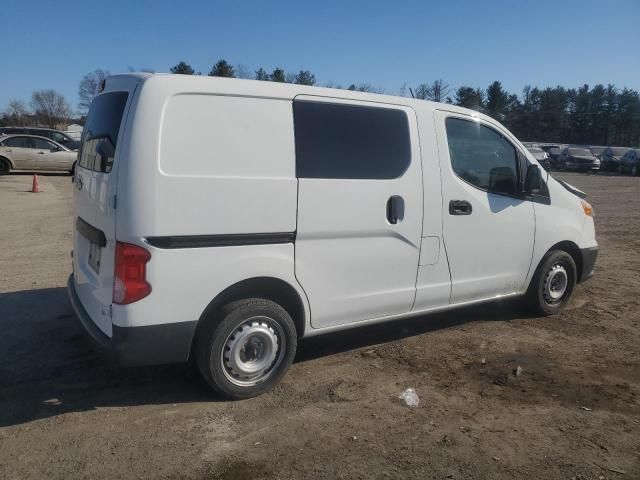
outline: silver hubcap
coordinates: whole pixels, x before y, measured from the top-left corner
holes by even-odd
[[[221,360],[224,372],[228,380],[239,386],[252,386],[265,380],[274,372],[284,356],[284,342],[280,341],[283,337],[283,332],[279,324],[269,317],[257,316],[248,319],[238,326],[228,337],[225,342]]]
[[[555,264],[547,273],[544,284],[544,298],[549,303],[555,303],[562,299],[567,289],[568,283],[568,275],[566,269],[560,264]]]

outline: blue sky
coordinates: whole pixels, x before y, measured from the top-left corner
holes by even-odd
[[[75,109],[78,84],[84,74],[99,67],[113,73],[127,71],[129,67],[166,71],[182,59],[205,74],[221,56],[234,64],[242,64],[253,70],[261,66],[269,71],[278,65],[287,71],[312,70],[319,83],[368,83],[394,94],[405,81],[410,87],[442,77],[454,88],[463,85],[485,88],[492,80],[500,80],[509,91],[520,93],[524,85],[577,87],[582,84],[611,83],[640,90],[640,0],[437,1],[285,1],[143,1],[129,0],[85,1],[4,1],[0,9],[0,49],[3,58],[0,79],[0,112],[13,97],[27,102],[35,89],[52,88],[64,94]]]

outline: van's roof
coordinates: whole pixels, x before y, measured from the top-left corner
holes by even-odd
[[[137,79],[146,82],[169,84],[181,90],[205,93],[221,93],[292,99],[299,95],[319,96],[340,99],[350,99],[364,101],[408,106],[418,110],[429,109],[433,110],[442,109],[493,121],[495,120],[477,111],[453,105],[411,98],[341,89],[311,86],[287,83],[195,75],[172,74],[164,73],[155,74],[143,72],[130,73],[114,75],[107,77],[105,90],[109,90],[109,79],[121,81]]]

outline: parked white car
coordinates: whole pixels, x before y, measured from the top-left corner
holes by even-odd
[[[8,174],[13,170],[27,170],[66,171],[72,173],[77,157],[77,153],[45,137],[29,135],[5,135],[0,137],[0,175]]]
[[[492,118],[464,108],[412,99],[280,83],[179,75],[129,74],[109,77],[103,92],[94,99],[88,116],[75,179],[76,228],[74,238],[73,273],[68,282],[69,298],[82,325],[124,365],[196,361],[203,376],[214,389],[230,398],[247,398],[267,391],[282,378],[293,359],[300,338],[467,305],[525,295],[533,310],[546,316],[564,309],[577,283],[591,276],[597,253],[592,210],[579,191],[550,177],[512,134]]]

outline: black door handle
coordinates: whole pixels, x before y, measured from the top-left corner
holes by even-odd
[[[387,219],[390,224],[396,224],[404,219],[404,199],[400,196],[391,196],[387,202],[386,211]]]
[[[449,204],[449,213],[452,215],[470,215],[472,212],[472,205],[468,201],[462,200],[451,200]]]

